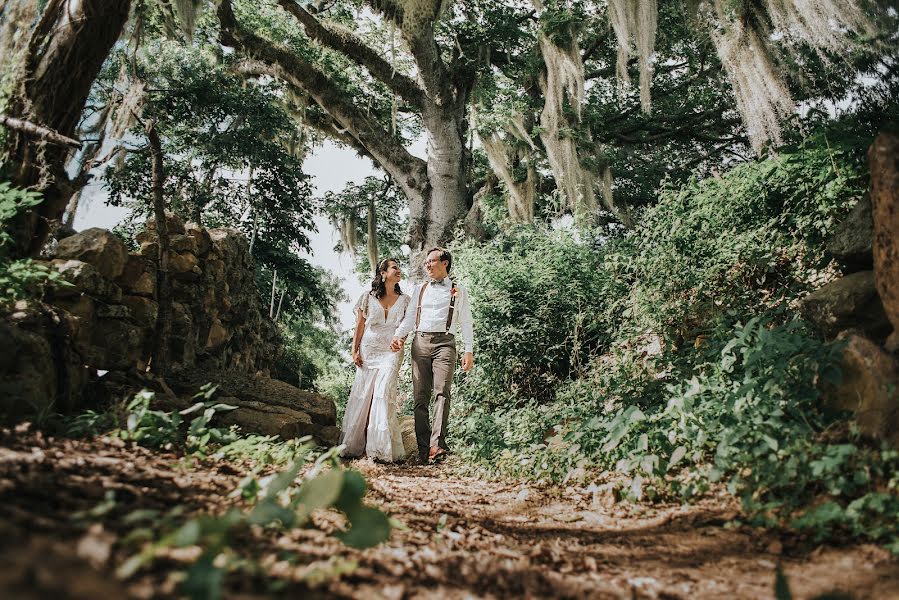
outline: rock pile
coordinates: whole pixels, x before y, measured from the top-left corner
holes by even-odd
[[[828,338],[839,338],[846,343],[842,363],[843,384],[827,391],[826,400],[835,408],[853,411],[861,431],[875,438],[886,439],[899,449],[899,364],[895,355],[899,347],[899,137],[891,134],[880,134],[869,151],[872,180],[871,194],[857,205],[827,243],[827,249],[843,270],[844,276],[822,287],[804,298],[799,307],[802,314]]]
[[[44,263],[61,275],[47,290],[43,302],[18,303],[0,322],[0,414],[13,417],[53,411],[65,412],[84,407],[79,392],[90,374],[100,371],[145,371],[154,351],[159,307],[157,295],[159,241],[153,220],[135,237],[140,249],[130,253],[125,243],[110,231],[93,227],[60,240],[54,258]],[[169,273],[172,284],[172,332],[168,350],[173,376],[180,372],[208,373],[210,378],[223,373],[259,384],[231,385],[241,390],[272,387],[269,374],[282,349],[279,335],[256,289],[254,263],[246,240],[239,231],[225,228],[208,230],[169,214],[167,224],[170,237]],[[336,441],[333,406],[329,412],[317,406],[326,400],[309,395],[282,393],[279,397],[289,396],[296,405],[276,418],[279,424],[263,423],[253,411],[274,415],[266,409],[235,411],[228,417],[240,421],[245,411],[250,431],[291,435],[318,433],[324,442]],[[267,401],[255,393],[248,403],[263,404]]]

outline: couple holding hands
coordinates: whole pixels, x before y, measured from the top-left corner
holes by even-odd
[[[473,367],[473,328],[468,292],[449,276],[453,259],[446,249],[434,248],[429,251],[424,264],[428,277],[423,283],[414,286],[411,294],[402,293],[399,284],[402,274],[395,260],[388,258],[378,264],[370,292],[364,293],[355,306],[356,324],[352,347],[352,356],[357,368],[342,426],[341,439],[346,457],[366,456],[380,461],[399,461],[406,457],[397,415],[401,408],[397,383],[406,336],[414,334],[411,351],[415,428],[419,465],[444,459],[448,451],[446,440],[452,381],[457,355],[454,331],[461,331],[464,348],[461,368],[467,372]],[[433,423],[429,418],[429,407],[433,397],[434,403]]]

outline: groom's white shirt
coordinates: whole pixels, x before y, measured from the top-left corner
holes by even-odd
[[[451,288],[450,277],[443,279],[443,285],[430,284],[426,289],[421,304],[421,316],[418,331],[423,332],[447,332],[446,326],[450,301]],[[456,283],[457,293],[452,322],[448,332],[461,331],[464,347],[464,352],[473,352],[473,325],[470,304],[467,291],[463,286]],[[403,320],[398,327],[394,336],[401,339],[416,329],[415,325],[419,296],[422,284],[415,285],[410,294],[410,302]]]

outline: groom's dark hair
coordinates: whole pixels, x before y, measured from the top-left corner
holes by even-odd
[[[451,270],[452,266],[452,258],[450,252],[444,248],[440,247],[434,247],[427,251],[426,256],[435,251],[440,252],[439,260],[448,262],[447,269],[447,273],[449,274]]]

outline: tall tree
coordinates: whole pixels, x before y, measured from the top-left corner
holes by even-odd
[[[3,65],[15,72],[11,93],[5,108],[6,115],[49,129],[64,136],[72,137],[81,118],[91,87],[111,49],[118,39],[129,17],[130,0],[49,0],[35,23],[18,23],[25,29],[31,28],[28,42],[17,63]],[[44,200],[38,207],[25,213],[12,228],[18,253],[33,253],[39,250],[46,238],[53,223],[58,222],[76,187],[64,171],[70,149],[35,138],[25,130],[10,129],[7,133],[2,160],[14,184],[43,192]],[[2,17],[22,18],[27,12],[17,14],[13,9],[15,1],[4,4]]]
[[[247,70],[272,74],[305,93],[323,112],[324,118],[315,124],[324,131],[372,158],[390,175],[408,199],[410,214],[410,245],[416,252],[448,240],[456,223],[466,212],[469,204],[467,174],[467,110],[470,93],[475,81],[475,72],[461,45],[447,52],[438,45],[437,28],[446,2],[435,0],[416,1],[370,0],[367,4],[396,27],[414,63],[415,78],[401,72],[357,35],[324,19],[292,0],[279,0],[278,4],[301,25],[307,36],[322,46],[342,54],[366,69],[368,74],[398,97],[404,110],[418,114],[427,137],[427,160],[422,160],[411,154],[385,124],[366,112],[321,66],[254,32],[236,16],[230,0],[222,0],[218,11],[224,43],[238,47],[255,61]]]

